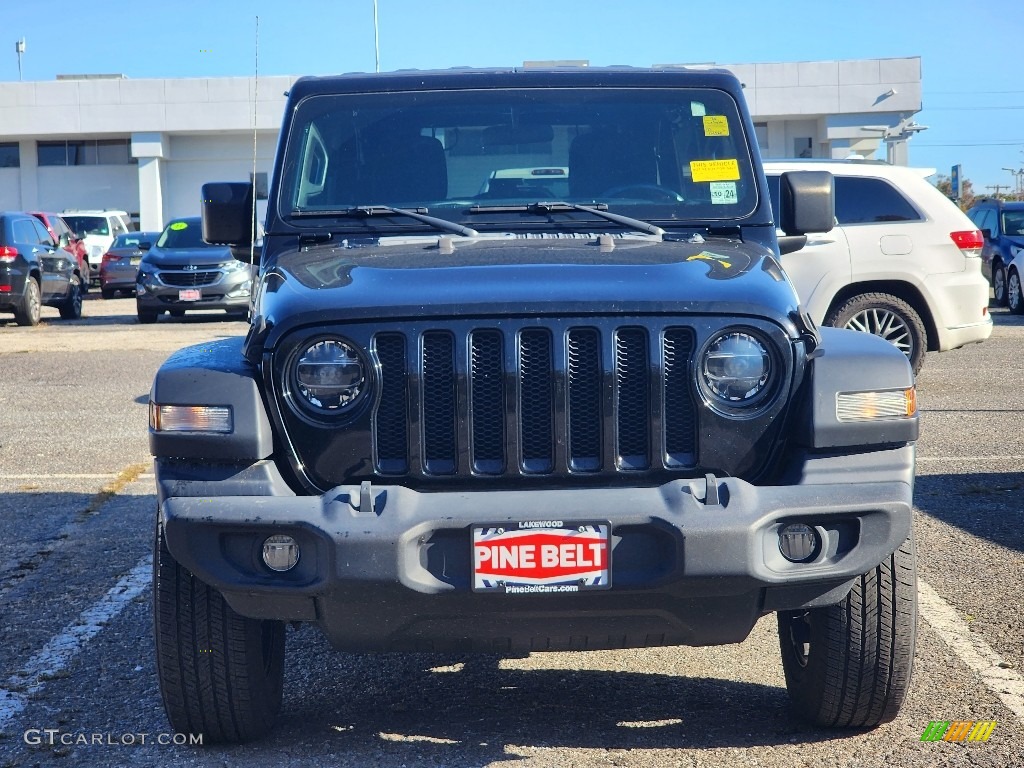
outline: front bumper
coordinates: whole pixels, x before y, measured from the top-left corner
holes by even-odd
[[[250,299],[250,285],[251,279],[248,271],[240,271],[233,273],[227,273],[214,283],[194,287],[199,293],[199,299],[181,300],[182,290],[189,290],[188,286],[175,286],[162,284],[159,280],[138,278],[136,282],[136,297],[139,310],[160,312],[172,309],[191,310],[207,309],[214,310],[240,310],[248,308]]]
[[[734,478],[676,480],[659,487],[471,492],[418,492],[402,486],[340,486],[321,496],[289,496],[271,461],[241,470],[157,459],[161,516],[170,553],[196,576],[219,589],[237,612],[256,618],[318,622],[334,646],[350,650],[466,650],[515,651],[633,647],[651,645],[704,645],[742,641],[763,613],[837,603],[853,581],[886,559],[910,535],[914,448],[909,446],[865,454],[805,460],[792,485],[759,487]],[[553,519],[612,523],[611,589],[569,594],[482,594],[471,591],[471,525]],[[778,530],[791,521],[814,526],[823,542],[822,552],[809,563],[789,563],[778,551]],[[276,574],[261,564],[261,544],[271,534],[287,534],[298,540],[302,557],[294,570]]]

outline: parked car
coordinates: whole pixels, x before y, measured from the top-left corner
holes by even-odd
[[[41,221],[55,242],[75,256],[82,277],[81,290],[83,294],[87,293],[94,277],[88,259],[88,254],[86,246],[82,238],[72,230],[60,214],[48,212],[34,212],[29,212]]]
[[[779,181],[782,172],[804,169],[829,170],[834,176],[836,226],[828,234],[810,234],[803,248],[782,257],[782,264],[795,285],[803,307],[817,323],[870,332],[888,339],[908,356],[916,373],[923,365],[926,351],[946,351],[989,338],[993,322],[988,312],[989,286],[981,271],[982,235],[967,216],[925,179],[932,171],[869,161],[784,160],[764,163],[777,222],[780,218]]]
[[[1024,280],[1024,248],[1017,248],[1013,259],[1006,268],[1006,295],[1008,308],[1015,314],[1024,314],[1024,293],[1022,287],[1022,280]]]
[[[37,325],[40,320],[41,306],[46,305],[58,308],[61,317],[67,319],[81,318],[82,310],[81,277],[75,257],[59,246],[36,216],[21,212],[0,212],[0,312],[12,312],[18,325]]]
[[[966,213],[983,234],[982,269],[992,286],[994,302],[999,306],[1006,306],[1009,300],[1007,267],[1024,249],[1024,202],[1003,201],[996,198],[981,198]]]
[[[119,292],[135,294],[138,268],[143,256],[160,237],[161,232],[131,232],[117,235],[111,247],[103,256],[99,273],[101,292],[104,299],[111,299]]]
[[[780,180],[790,202],[780,245],[741,83],[724,69],[561,68],[394,73],[298,79],[289,89],[248,334],[183,349],[163,363],[151,387],[149,440],[159,498],[154,533],[154,664],[173,732],[203,733],[204,743],[253,739],[266,734],[282,702],[287,623],[314,623],[339,651],[517,652],[740,643],[763,614],[776,613],[782,664],[795,712],[825,727],[873,727],[896,716],[909,686],[915,639],[916,589],[911,522],[917,418],[913,370],[902,352],[873,335],[813,325],[775,256],[809,231],[828,231],[833,225],[833,183],[827,171],[786,173]],[[203,237],[247,256],[253,235],[253,184],[223,182],[202,185]],[[466,205],[492,170],[533,167],[542,148],[550,168],[569,168],[567,196],[555,202],[530,187]]]
[[[137,316],[140,323],[154,323],[162,312],[168,312],[174,317],[181,317],[189,310],[224,310],[235,317],[244,318],[248,311],[253,270],[249,265],[234,258],[227,247],[210,245],[202,240],[200,217],[174,219],[170,222],[140,262],[136,279]]]
[[[128,215],[125,211],[109,210],[78,210],[74,211],[65,211],[61,215],[71,228],[84,240],[91,271],[98,276],[103,256],[109,249],[116,235],[132,231]]]

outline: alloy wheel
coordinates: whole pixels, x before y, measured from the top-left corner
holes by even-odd
[[[912,358],[914,351],[913,337],[905,321],[898,314],[884,309],[870,308],[858,312],[845,324],[845,328],[873,334],[887,340],[903,352],[908,358]]]

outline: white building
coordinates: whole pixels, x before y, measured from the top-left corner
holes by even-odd
[[[201,183],[251,178],[255,166],[258,186],[270,174],[287,90],[295,77],[179,79],[134,80],[118,76],[66,76],[51,82],[0,82],[0,210],[122,209],[138,217],[140,230],[159,230],[170,217],[199,214]],[[906,164],[906,142],[915,129],[911,117],[921,109],[921,58],[910,58],[726,65],[743,82],[763,156],[842,158],[852,154]]]

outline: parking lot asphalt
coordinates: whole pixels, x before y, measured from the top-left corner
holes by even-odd
[[[333,654],[313,628],[289,630],[284,708],[276,730],[255,744],[225,748],[176,745],[162,712],[153,659],[149,578],[155,499],[146,435],[148,389],[159,363],[181,346],[244,333],[246,325],[211,313],[139,326],[131,299],[102,300],[91,294],[81,321],[62,321],[49,309],[39,327],[20,328],[0,317],[0,639],[0,766],[243,766],[314,765],[371,766],[905,766],[964,765],[1004,767],[1024,764],[1024,421],[1021,392],[1024,319],[995,309],[996,330],[987,342],[944,354],[930,354],[917,381],[922,420],[914,519],[922,607],[912,692],[899,717],[871,732],[817,729],[793,719],[788,706],[773,619],[765,616],[745,642],[734,646],[502,656]],[[986,742],[922,742],[930,721],[997,721]]]

